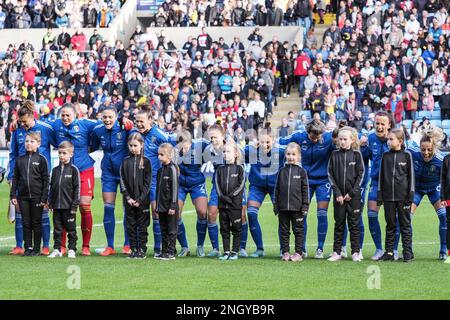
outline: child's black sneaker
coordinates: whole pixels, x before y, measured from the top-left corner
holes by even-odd
[[[142,249],[140,250],[139,250],[136,256],[136,259],[146,259],[146,251],[145,253]]]
[[[404,254],[403,257],[403,262],[408,263],[412,262],[414,258],[414,255],[412,254],[406,253],[408,254]]]
[[[129,254],[127,258],[129,259],[133,259],[136,258],[136,257],[138,253],[136,250],[132,250],[130,254]]]
[[[31,249],[26,249],[23,254],[23,256],[32,256],[33,250]]]
[[[166,253],[162,255],[161,259],[164,260],[174,260],[176,259],[174,254],[173,254]]]
[[[154,253],[154,259],[162,259],[163,255],[159,250],[155,250]]]
[[[385,252],[381,258],[379,259],[382,261],[392,261],[396,260],[394,258],[394,253],[392,252]]]
[[[33,250],[30,255],[33,256],[40,256],[40,251],[38,250]]]

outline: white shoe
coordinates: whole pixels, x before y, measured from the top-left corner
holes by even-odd
[[[316,252],[315,259],[323,259],[324,257],[323,250],[319,249],[317,249]]]
[[[76,259],[76,254],[74,250],[69,250],[68,252],[68,256],[67,254],[68,258],[74,259],[75,257]]]
[[[47,257],[50,258],[62,257],[62,253],[58,250],[56,249]]]
[[[383,250],[379,250],[377,249],[375,253],[372,257],[371,259],[374,261],[377,261],[383,256],[384,252]]]
[[[239,252],[239,257],[248,257],[248,254],[245,249],[241,248]]]
[[[361,261],[364,260],[363,253],[362,254],[362,249],[360,249],[359,256],[359,257]]]
[[[341,257],[345,259],[346,258],[348,257],[347,251],[345,246],[342,246],[341,249]]]
[[[356,253],[352,254],[352,261],[355,262],[361,262],[360,253]]]
[[[286,98],[287,96],[286,92],[285,94],[284,92],[283,97]]]
[[[342,259],[342,256],[338,254],[335,252],[334,251],[332,255],[329,259],[328,257],[328,261],[334,262],[338,261]],[[316,256],[317,258],[317,255]]]
[[[400,258],[397,250],[394,250],[394,261],[398,261]]]
[[[305,251],[303,252],[302,253],[302,258],[304,259],[308,257],[308,253]]]

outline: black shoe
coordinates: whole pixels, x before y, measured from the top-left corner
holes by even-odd
[[[26,249],[24,252],[23,256],[32,256],[33,252],[33,250],[31,249]]]
[[[142,249],[140,250],[139,250],[135,258],[138,259],[146,259],[146,251],[145,253]]]
[[[170,260],[175,260],[175,255],[167,253],[166,253],[162,255],[160,259],[163,260],[167,261]]]
[[[394,261],[394,254],[391,252],[385,252],[381,258],[378,260],[383,261]]]
[[[31,256],[40,256],[40,251],[38,250],[39,251],[33,250],[31,254]]]
[[[414,255],[411,253],[412,254],[408,253],[404,253],[403,256],[403,262],[408,263],[413,261],[414,259]]]
[[[163,255],[159,250],[154,250],[154,258],[157,259],[161,259]]]
[[[136,257],[138,253],[136,250],[131,250],[133,251],[129,254],[127,258],[130,259],[132,259],[136,258]]]

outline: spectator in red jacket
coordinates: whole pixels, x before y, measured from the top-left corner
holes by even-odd
[[[386,110],[390,111],[393,113],[396,123],[400,123],[402,121],[404,108],[402,98],[395,92],[391,93],[391,97],[388,101],[386,105]]]
[[[79,51],[85,51],[87,46],[87,39],[84,33],[77,28],[74,35],[72,36],[71,41],[72,49]]]
[[[303,50],[299,56],[298,56],[294,62],[294,76],[299,78],[299,94],[302,98],[304,95],[304,83],[305,79],[308,74],[308,70],[311,66],[311,60],[308,56]]]

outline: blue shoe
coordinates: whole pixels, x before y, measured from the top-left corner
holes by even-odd
[[[219,257],[220,255],[220,251],[218,249],[214,249],[210,251],[207,256],[210,257]]]
[[[229,256],[228,260],[238,260],[238,254],[234,252],[231,252],[230,256]]]
[[[253,258],[258,258],[266,256],[265,255],[265,254],[264,250],[261,250],[259,249],[257,250],[252,254],[249,256]]]
[[[178,253],[178,257],[185,257],[190,255],[190,253],[189,248],[182,248],[179,254]]]

